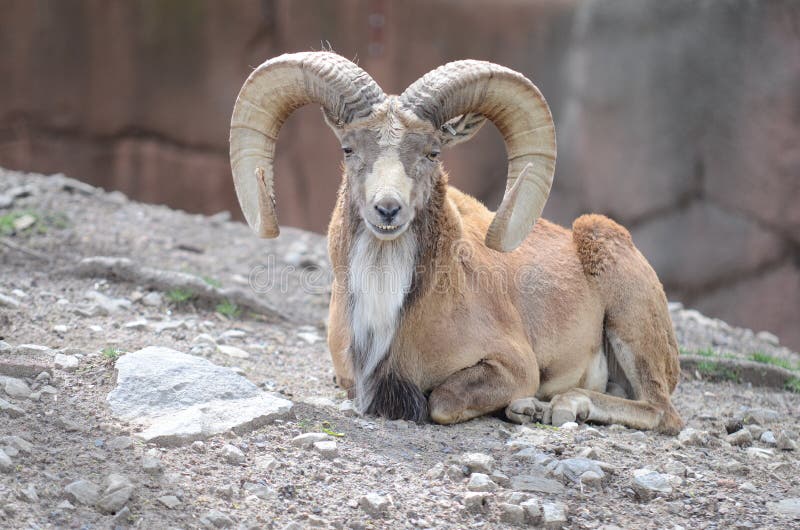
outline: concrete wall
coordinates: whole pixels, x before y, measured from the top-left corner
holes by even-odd
[[[227,159],[228,122],[234,97],[251,67],[283,51],[320,49],[326,41],[346,57],[356,58],[388,92],[398,92],[427,71],[449,60],[468,57],[495,61],[524,72],[536,82],[550,102],[557,123],[559,154],[556,183],[545,215],[565,224],[584,211],[605,212],[630,228],[637,243],[659,272],[671,296],[731,322],[778,333],[786,344],[800,349],[800,5],[795,1],[673,0],[540,1],[416,0],[230,0],[50,1],[6,0],[0,32],[0,165],[43,172],[63,172],[144,200],[196,211],[237,210]],[[339,178],[339,148],[314,108],[304,108],[287,121],[279,141],[276,174],[281,222],[324,232]],[[489,126],[472,142],[445,155],[453,183],[497,206],[502,192],[505,160],[502,141]]]

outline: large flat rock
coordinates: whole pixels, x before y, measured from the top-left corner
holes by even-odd
[[[227,368],[216,365],[207,360],[167,348],[151,346],[123,356],[116,362],[117,386],[108,396],[107,400],[114,416],[140,425],[143,429],[137,436],[147,441],[165,445],[180,445],[231,430],[240,433],[261,426],[288,415],[292,408],[292,402],[273,394],[261,391],[251,382]]]

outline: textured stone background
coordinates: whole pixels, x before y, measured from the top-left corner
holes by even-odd
[[[495,61],[524,72],[537,83],[550,102],[557,123],[559,154],[556,183],[545,215],[565,225],[586,210],[607,213],[630,228],[638,245],[657,269],[671,297],[737,324],[774,332],[789,346],[800,349],[800,4],[796,1],[672,0],[539,0],[413,0],[395,3],[388,0],[230,0],[53,1],[4,0],[0,34],[0,166],[44,172],[62,172],[135,197],[195,211],[237,210],[227,162],[228,123],[234,97],[251,67],[280,52],[319,49],[326,40],[341,54],[358,60],[388,92],[398,92],[428,70],[448,60],[470,57]],[[338,182],[338,147],[314,108],[304,108],[288,121],[279,140],[277,166],[280,213],[282,223],[324,232]],[[505,161],[501,139],[489,126],[472,143],[457,148],[444,158],[454,183],[496,206],[502,193]]]

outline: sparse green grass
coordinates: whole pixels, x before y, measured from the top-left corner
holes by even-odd
[[[109,346],[102,349],[101,352],[104,358],[110,361],[116,361],[123,352],[114,347]]]
[[[716,352],[712,348],[708,347],[710,348],[701,349],[696,351],[695,354],[700,356],[707,357],[713,357],[717,356]]]
[[[345,433],[337,431],[335,425],[328,421],[324,420],[317,424],[308,419],[300,419],[297,424],[300,429],[304,432],[322,432],[327,434],[330,436],[340,438],[345,436]]]
[[[800,377],[793,377],[786,382],[784,386],[786,390],[796,393],[800,394]]]
[[[234,319],[239,317],[242,312],[238,305],[234,303],[229,300],[224,301],[216,306],[216,312],[229,318]]]
[[[773,365],[793,371],[797,369],[789,360],[773,356],[759,351],[751,354],[750,359],[756,362]]]
[[[190,300],[194,297],[194,294],[186,289],[177,288],[169,291],[166,294],[167,299],[171,302],[175,304],[181,304],[186,302]]]
[[[557,431],[559,427],[552,426],[554,425],[544,424],[539,422],[535,422],[535,423],[530,424],[530,427],[538,429]]]
[[[24,210],[15,210],[0,216],[0,235],[29,234],[37,233],[40,234],[46,233],[50,228],[56,228],[61,229],[66,228],[70,225],[68,217],[63,213],[59,212],[42,214],[33,210],[26,209]],[[25,216],[31,216],[35,221],[29,226],[19,230],[14,226],[15,221]]]
[[[331,436],[336,437],[343,437],[346,435],[343,433],[335,431],[335,425],[334,425],[327,421],[324,421],[320,423],[321,431]]]
[[[697,364],[697,370],[706,377],[726,380],[738,383],[742,381],[738,373],[734,370],[723,366],[716,362],[710,361],[702,361]]]
[[[205,276],[201,276],[202,280],[208,285],[215,288],[220,288],[222,287],[222,283],[218,280],[211,277]]]

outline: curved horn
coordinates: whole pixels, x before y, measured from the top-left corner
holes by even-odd
[[[278,236],[279,230],[275,209],[273,182],[273,162],[276,141],[282,124],[295,109],[310,103],[320,104],[330,116],[343,125],[370,116],[373,106],[387,98],[375,81],[362,69],[342,56],[329,52],[307,52],[282,55],[266,61],[251,73],[240,90],[232,113],[230,133],[230,158],[235,188],[241,208],[250,227],[261,237],[273,238]]]
[[[449,63],[430,72],[408,87],[400,97],[401,103],[421,118],[429,121],[439,128],[455,116],[469,112],[482,114],[494,123],[504,137],[508,158],[508,176],[504,198],[486,234],[485,243],[489,248],[506,252],[516,249],[529,233],[544,208],[552,184],[556,154],[556,141],[554,125],[548,105],[536,86],[520,73],[489,62],[470,60],[464,60]]]

